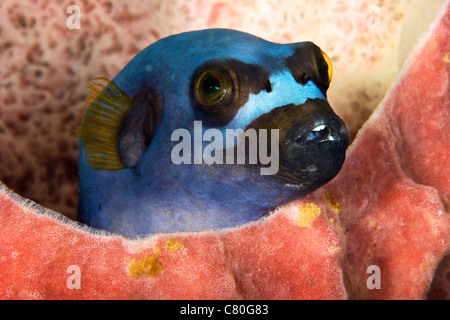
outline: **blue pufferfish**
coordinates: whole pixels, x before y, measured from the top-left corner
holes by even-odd
[[[335,177],[343,166],[349,135],[344,123],[333,111],[326,99],[326,93],[331,81],[332,65],[327,55],[312,42],[285,44],[273,43],[243,32],[225,29],[209,29],[184,33],[161,39],[140,52],[112,81],[102,78],[94,79],[89,86],[91,92],[79,130],[80,140],[79,198],[78,213],[80,222],[101,229],[128,237],[158,233],[179,232],[192,232],[237,226],[261,218],[279,206],[309,194]],[[173,161],[174,149],[181,142],[173,139],[173,134],[178,128],[193,133],[194,124],[201,124],[201,135],[212,129],[225,135],[230,129],[257,132],[259,138],[267,132],[267,154],[276,153],[278,162],[276,174],[261,174],[261,169],[269,165],[259,159],[254,163],[190,161]],[[223,145],[223,155],[233,147],[235,158],[238,153],[236,140]],[[214,139],[200,139],[202,151]],[[195,157],[196,152],[189,153],[184,148],[179,157]],[[192,134],[187,145],[193,146],[200,141]],[[247,160],[255,150],[249,147],[244,148]]]

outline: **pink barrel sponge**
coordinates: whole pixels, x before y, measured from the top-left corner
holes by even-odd
[[[360,131],[348,152],[346,163],[337,178],[311,195],[284,206],[266,218],[240,227],[217,231],[152,235],[145,239],[131,240],[90,229],[16,195],[2,185],[0,191],[0,271],[0,297],[4,299],[327,299],[450,299],[450,266],[448,255],[450,248],[450,129],[449,125],[450,5],[448,5],[409,59],[399,78],[376,111]]]

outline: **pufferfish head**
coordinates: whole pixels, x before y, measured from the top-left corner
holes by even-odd
[[[81,221],[95,227],[130,236],[160,232],[195,231],[236,226],[259,218],[278,206],[312,192],[336,176],[344,162],[349,136],[344,123],[333,111],[326,99],[326,93],[331,81],[332,67],[330,59],[320,48],[311,42],[284,44],[272,43],[246,33],[223,29],[212,29],[185,33],[164,38],[144,49],[111,81],[96,78],[90,85],[91,93],[85,115],[80,126],[80,190],[79,217]]]

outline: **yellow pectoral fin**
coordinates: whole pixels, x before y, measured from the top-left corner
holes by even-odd
[[[134,99],[128,96],[109,80],[101,77],[91,81],[88,86],[89,92],[86,105],[86,110],[81,122],[78,132],[84,146],[88,163],[96,170],[119,170],[125,168],[120,157],[118,144],[121,128],[126,117],[134,105]]]

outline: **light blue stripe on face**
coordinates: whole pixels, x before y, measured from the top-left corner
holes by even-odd
[[[243,129],[250,123],[264,114],[269,112],[275,108],[291,104],[299,105],[305,103],[307,99],[317,99],[315,98],[325,99],[325,98],[320,89],[311,81],[308,82],[303,86],[297,82],[289,71],[285,71],[270,75],[270,79],[269,77],[272,87],[272,91],[268,92],[264,90],[257,94],[250,94],[249,98],[246,104],[240,108],[234,119],[225,127],[221,128],[221,130],[224,134],[226,129]]]

